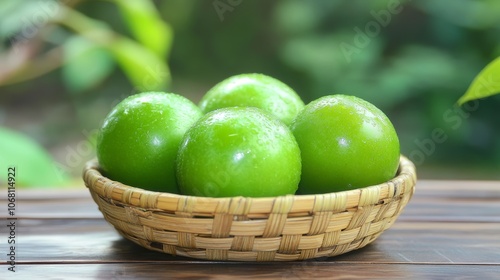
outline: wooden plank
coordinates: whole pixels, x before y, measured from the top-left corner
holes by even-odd
[[[439,222],[443,221],[456,222],[500,222],[500,182],[476,181],[428,181],[424,180],[418,182],[416,193],[402,214],[398,221],[432,221]],[[18,199],[17,216],[28,218],[98,218],[102,217],[86,188],[82,186],[78,188],[68,189],[31,190],[25,189],[19,190]],[[0,191],[0,201],[6,201],[6,191]],[[0,217],[5,218],[7,213],[0,211]]]
[[[455,264],[435,265],[394,264],[382,266],[378,264],[362,263],[356,265],[339,263],[303,263],[248,264],[244,263],[216,263],[198,264],[186,263],[182,264],[176,263],[172,264],[158,263],[123,263],[44,265],[19,265],[15,273],[1,273],[6,277],[12,277],[12,279],[94,279],[218,279],[222,280],[245,279],[372,279],[499,279],[499,267],[491,265],[459,265]],[[0,269],[6,269],[4,265],[0,265]]]
[[[16,210],[17,222],[16,242],[17,272],[10,278],[33,279],[56,278],[65,279],[72,276],[82,278],[113,278],[136,279],[153,277],[207,279],[254,278],[273,279],[277,278],[288,279],[333,279],[337,278],[370,279],[406,278],[411,279],[462,278],[469,279],[500,279],[500,183],[475,181],[419,181],[415,195],[401,216],[392,227],[373,243],[362,249],[336,257],[286,263],[246,263],[205,261],[172,256],[148,250],[120,237],[103,218],[85,187],[60,190],[19,190]],[[9,277],[6,262],[1,262],[0,267],[2,277]],[[0,205],[6,203],[6,190],[0,188]],[[0,252],[6,252],[6,242],[0,242]],[[7,231],[3,225],[0,229],[2,237]],[[0,216],[6,218],[4,210]]]
[[[90,196],[88,197],[72,198],[68,198],[57,200],[50,199],[44,200],[23,200],[22,198],[17,201],[17,208],[16,215],[18,218],[37,219],[35,218],[48,219],[50,218],[55,219],[61,218],[65,219],[74,218],[103,218],[103,216],[99,210],[97,204],[96,205]],[[7,214],[0,212],[0,216]]]
[[[405,209],[400,219],[404,221],[467,222],[491,222],[500,223],[500,182],[482,181],[428,181],[424,180],[418,182],[415,195]]]
[[[500,181],[467,181],[433,180],[418,180],[416,190],[416,195],[423,197],[433,198],[438,200],[443,197],[450,198],[481,199],[496,199],[500,198]],[[72,198],[81,198],[86,199],[90,198],[89,191],[83,184],[69,188],[29,188],[31,189],[21,188],[17,189],[18,198],[22,200],[64,200]],[[0,188],[0,201],[5,200],[7,192],[6,188]]]
[[[500,264],[500,223],[440,223],[402,222],[395,224],[372,244],[357,251],[336,257],[314,260],[318,262],[339,262],[356,263],[363,262],[383,264],[387,263],[444,264]],[[70,219],[66,220],[38,219],[36,220],[18,220],[18,263],[29,263],[100,262],[137,262],[158,261],[167,262],[192,260],[150,251],[120,237],[111,226],[101,219]]]

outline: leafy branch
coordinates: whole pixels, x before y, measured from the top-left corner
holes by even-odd
[[[113,0],[135,39],[129,38],[114,31],[104,22],[91,18],[69,6],[58,3],[57,11],[40,30],[35,38],[18,40],[4,57],[17,57],[15,61],[0,68],[0,86],[22,82],[42,76],[58,68],[63,66],[63,76],[70,90],[79,91],[88,90],[106,78],[111,72],[113,63],[117,63],[133,85],[140,90],[164,90],[169,86],[171,79],[167,58],[171,48],[173,36],[172,28],[162,20],[152,1],[135,1]],[[51,32],[59,27],[65,27],[74,32],[62,43],[42,53],[39,54],[43,39],[47,40]],[[93,67],[93,71],[81,71],[89,66]]]

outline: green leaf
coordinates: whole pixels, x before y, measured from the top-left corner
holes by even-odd
[[[171,78],[169,69],[165,61],[148,49],[143,47],[135,42],[126,38],[119,38],[107,47],[111,50],[116,60],[125,73],[135,86],[135,87],[141,91],[165,90],[169,85]]]
[[[67,182],[67,175],[57,168],[54,162],[50,156],[41,146],[31,139],[26,136],[16,132],[0,127],[0,185],[6,185],[7,181],[7,169],[10,167],[16,167],[16,185],[22,187],[31,187],[35,186],[40,187],[60,186]]]
[[[475,78],[472,82],[465,94],[458,100],[458,104],[461,105],[469,101],[494,95],[500,93],[500,56],[487,65]]]
[[[161,19],[160,15],[152,1],[146,0],[115,0],[126,22],[135,38],[142,44],[160,57],[166,57],[170,51],[171,45],[172,45],[173,33],[171,26]]]
[[[113,70],[113,57],[107,49],[99,45],[80,36],[73,36],[64,44],[64,55],[65,63],[62,69],[62,74],[65,82],[69,89],[75,92],[81,92],[94,87],[104,80]]]

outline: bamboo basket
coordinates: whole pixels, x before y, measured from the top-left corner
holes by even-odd
[[[97,161],[88,162],[83,173],[85,183],[104,217],[124,237],[146,248],[174,255],[200,259],[238,261],[290,261],[333,256],[361,248],[374,241],[379,235],[393,224],[414,193],[416,181],[416,172],[413,163],[401,155],[399,169],[395,178],[385,183],[349,191],[314,195],[292,195],[264,198],[235,197],[227,198],[206,198],[148,191],[125,185],[107,178],[100,173]]]

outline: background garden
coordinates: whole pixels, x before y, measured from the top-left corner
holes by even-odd
[[[132,94],[149,90],[162,90],[182,94],[196,103],[211,86],[233,74],[256,72],[267,74],[287,83],[307,102],[325,95],[340,93],[358,96],[371,102],[384,111],[393,122],[400,137],[402,152],[416,163],[420,178],[437,179],[500,179],[500,95],[469,102],[460,107],[455,104],[484,66],[500,55],[500,2],[495,0],[440,0],[402,1],[392,0],[353,1],[327,0],[303,1],[227,0],[101,1],[41,0],[23,1],[9,0],[0,2],[0,168],[7,171],[7,166],[16,165],[19,170],[18,181],[21,186],[58,186],[81,185],[80,175],[84,163],[95,156],[93,148],[95,134],[105,116],[119,101]],[[500,80],[498,76],[487,82],[498,85]],[[4,186],[6,174],[2,171],[0,184]]]

